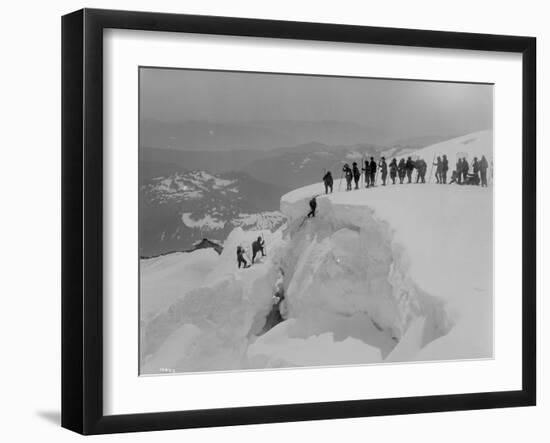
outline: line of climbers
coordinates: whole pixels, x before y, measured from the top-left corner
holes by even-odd
[[[377,164],[372,157],[364,162],[364,166],[360,171],[357,162],[353,162],[351,169],[347,163],[343,166],[342,175],[346,180],[346,191],[352,191],[352,182],[355,182],[355,189],[359,189],[359,182],[364,171],[366,188],[375,187],[379,172],[382,180],[382,186],[386,186],[388,171],[393,184],[395,185],[397,177],[401,185],[407,177],[407,183],[412,183],[413,170],[417,170],[416,183],[426,183],[427,163],[421,158],[414,160],[409,156],[406,160],[401,158],[398,164],[396,157],[388,164],[383,156]],[[487,171],[489,166],[486,158],[483,154],[481,160],[475,157],[472,163],[472,173],[470,173],[470,166],[465,157],[459,158],[456,164],[456,168],[452,173],[450,184],[454,183],[487,187]],[[238,268],[248,268],[253,264],[257,254],[261,252],[262,257],[266,257],[265,248],[265,240],[259,237],[252,244],[252,260],[240,244],[237,248],[237,258]],[[441,184],[447,184],[447,173],[449,169],[447,155],[437,156],[437,160],[431,164],[436,167],[435,173],[436,183]],[[325,194],[332,193],[334,182],[331,172],[327,171],[323,177]],[[317,196],[313,196],[309,202],[310,211],[299,226],[298,230],[308,218],[315,217],[317,205]],[[246,258],[250,260],[249,264]]]
[[[352,184],[354,181],[355,189],[359,189],[359,183],[364,171],[365,188],[375,187],[379,173],[381,177],[382,186],[386,186],[388,172],[393,185],[398,178],[401,185],[407,177],[407,183],[413,183],[413,170],[417,171],[415,183],[426,183],[427,163],[421,158],[414,160],[409,156],[406,160],[401,157],[399,164],[395,158],[388,164],[383,156],[377,164],[372,156],[364,162],[364,167],[359,169],[357,162],[353,162],[352,168],[347,163],[343,165],[342,176],[346,181],[346,191],[351,191],[353,188]],[[487,186],[487,175],[488,163],[484,155],[479,161],[475,156],[472,166],[472,173],[469,173],[470,166],[465,158],[460,157],[452,174],[450,184],[454,183]],[[443,155],[442,157],[438,156],[432,167],[436,167],[435,176],[437,184],[446,184],[449,167],[447,156]],[[334,180],[330,171],[327,171],[323,177],[323,181],[326,194],[333,192]],[[313,207],[308,217],[316,215]]]

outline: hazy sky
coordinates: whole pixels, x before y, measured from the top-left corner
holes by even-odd
[[[140,76],[141,118],[165,121],[207,121],[216,123],[239,122],[252,122],[258,120],[290,120],[351,122],[378,128],[388,134],[388,139],[429,135],[460,135],[492,127],[493,87],[489,85],[353,78],[286,75],[147,68],[141,68]]]

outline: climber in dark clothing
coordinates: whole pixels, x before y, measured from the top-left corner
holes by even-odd
[[[464,183],[466,184],[468,172],[469,172],[469,165],[465,157],[463,157],[462,160],[462,178]]]
[[[461,184],[458,182],[459,176],[459,175],[456,170],[452,172],[451,181],[448,183],[451,184],[456,183]]]
[[[378,165],[380,169],[381,173],[381,177],[383,185],[384,186],[386,186],[387,170],[388,169],[387,164],[385,160],[385,157],[381,157],[381,159],[379,165]]]
[[[368,160],[365,160],[364,164],[364,168],[362,168],[362,172],[363,170],[365,174],[365,187],[368,188],[369,188],[370,180],[370,164]]]
[[[397,171],[398,167],[396,159],[395,158],[390,162],[389,166],[390,172],[390,177],[393,183],[394,184],[395,184],[395,180],[397,175]]]
[[[247,268],[251,266],[249,265],[244,257],[245,252],[244,248],[241,247],[243,246],[238,246],[237,249],[237,255],[238,267],[240,270],[242,264],[244,268]]]
[[[398,166],[398,174],[400,182],[400,184],[402,184],[406,174],[406,164],[404,159],[402,158],[399,163]]]
[[[309,205],[311,209],[309,213],[307,214],[307,218],[314,217],[315,217],[315,213],[317,205],[316,198],[317,197],[314,197],[310,200]]]
[[[484,155],[483,155],[479,163],[479,168],[481,176],[481,185],[482,187],[486,187],[488,186],[487,181],[487,174],[488,164],[487,160]]]
[[[416,183],[425,183],[425,176],[427,169],[427,165],[425,161],[421,159],[420,159],[416,161],[417,174],[417,178]]]
[[[438,156],[437,158],[437,162],[432,164],[434,165],[432,166],[436,166],[436,170],[435,175],[436,179],[436,183],[442,183],[442,176],[441,178],[442,172],[442,164],[441,157]]]
[[[411,183],[412,171],[414,170],[415,166],[415,164],[411,157],[408,157],[408,158],[405,165],[406,173],[408,181],[408,183]]]
[[[480,163],[477,158],[478,157],[474,157],[473,164],[472,163],[473,172],[475,183],[479,185],[480,182],[479,177],[479,172],[480,168],[479,167]]]
[[[347,163],[346,163],[343,168],[347,185],[346,191],[351,191],[352,189],[352,182],[353,174],[351,169]]]
[[[325,188],[325,193],[328,194],[330,188],[330,193],[334,192],[333,191],[333,178],[330,171],[327,171],[323,178],[323,180]]]
[[[252,243],[252,263],[254,263],[255,258],[258,252],[261,252],[263,258],[264,256],[265,258],[264,246],[265,242],[263,241],[261,237],[258,237],[257,240]]]
[[[353,174],[353,178],[355,183],[355,189],[359,189],[359,182],[361,175],[361,173],[358,167],[356,162],[353,162],[353,166],[352,170]]]
[[[369,166],[370,186],[375,186],[376,174],[377,165],[372,156],[370,159]]]
[[[440,179],[442,180],[443,184],[446,184],[447,177],[447,173],[449,169],[448,160],[446,155],[444,153],[442,161],[442,165]]]

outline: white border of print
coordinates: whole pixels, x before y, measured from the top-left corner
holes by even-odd
[[[521,343],[522,195],[517,180],[499,181],[499,171],[518,171],[517,161],[521,158],[522,75],[521,55],[495,52],[411,48],[350,44],[119,30],[106,30],[104,34],[104,312],[104,413],[108,415],[213,408],[415,396],[512,390],[521,390]],[[494,135],[497,191],[495,195],[495,358],[491,360],[439,362],[344,367],[191,374],[172,376],[138,377],[138,230],[138,202],[136,188],[138,181],[138,66],[150,66],[255,71],[482,82],[495,83],[495,116]]]

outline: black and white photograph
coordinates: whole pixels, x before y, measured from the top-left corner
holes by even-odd
[[[2,413],[0,441],[72,443],[90,435],[98,443],[126,440],[136,442],[273,443],[355,441],[444,443],[545,441],[550,413],[550,386],[541,375],[550,371],[550,323],[544,314],[550,289],[550,184],[542,142],[550,119],[550,89],[542,84],[550,75],[550,29],[543,1],[527,0],[510,8],[495,0],[464,0],[455,6],[435,0],[376,2],[262,2],[246,0],[193,2],[31,0],[4,4],[3,39],[2,216]]]
[[[342,366],[493,358],[493,169],[493,84],[295,74],[139,67],[139,287],[140,375]]]

